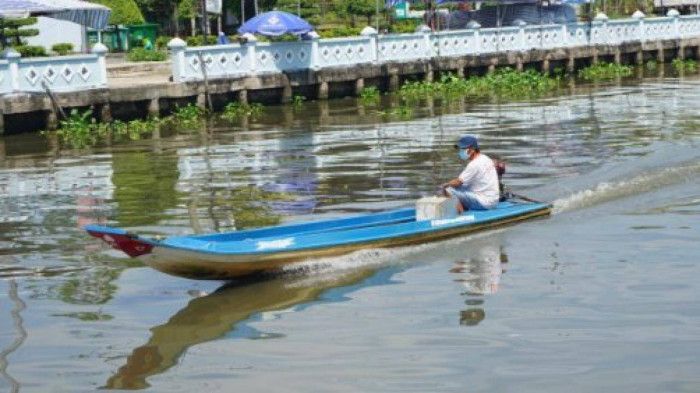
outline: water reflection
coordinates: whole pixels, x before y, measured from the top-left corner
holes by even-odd
[[[456,261],[454,267],[449,271],[457,276],[454,281],[463,285],[466,290],[462,294],[466,297],[465,304],[471,307],[460,312],[460,325],[473,326],[478,324],[487,316],[483,307],[483,297],[498,292],[502,274],[506,273],[508,258],[499,235],[494,235],[475,240],[469,247],[469,257]]]
[[[148,377],[163,373],[176,364],[178,360],[189,347],[220,338],[235,329],[235,325],[261,312],[280,310],[319,299],[320,295],[328,289],[350,285],[367,278],[373,274],[375,270],[359,269],[339,276],[325,277],[308,277],[293,279],[283,276],[264,281],[254,281],[224,286],[209,295],[193,299],[188,305],[170,318],[165,324],[153,327],[151,336],[147,343],[133,350],[127,358],[126,364],[107,380],[104,388],[115,389],[142,389],[150,386],[146,380]]]

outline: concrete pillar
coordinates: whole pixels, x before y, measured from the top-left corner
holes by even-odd
[[[679,45],[677,57],[682,60],[686,59],[685,58],[685,49],[682,40],[679,40]]]
[[[160,115],[160,109],[159,100],[158,98],[154,98],[150,100],[149,99],[148,108],[148,115],[151,117],[159,117]]]
[[[524,70],[524,65],[521,57],[519,55],[516,60],[516,71],[521,72]]]
[[[320,82],[318,86],[317,97],[320,100],[324,100],[328,99],[329,95],[329,87],[328,82],[324,81]]]
[[[635,61],[636,59],[636,64],[640,66],[643,65],[644,61],[644,53],[641,49],[636,52],[636,56]]]
[[[284,85],[282,89],[281,100],[282,103],[288,103],[292,101],[292,96],[293,94],[292,87],[288,80],[285,80],[285,81]]]
[[[201,109],[206,110],[207,106],[206,105],[206,95],[203,93],[201,93],[197,95],[196,101],[196,105]]]
[[[496,68],[496,66],[493,62],[488,65],[488,71],[486,72],[491,73],[495,72]]]
[[[462,78],[466,77],[465,76],[464,68],[465,67],[461,66],[456,69],[456,73],[457,77]]]
[[[0,112],[0,135],[3,135],[5,131],[4,113]]]
[[[249,103],[248,94],[248,90],[245,89],[243,90],[238,91],[237,95],[237,99],[240,104],[247,104]]]
[[[99,114],[100,120],[101,122],[105,123],[109,123],[113,121],[111,106],[109,102],[108,102],[101,105]]]
[[[542,63],[542,73],[547,74],[549,73],[550,69],[550,61],[548,56],[545,56],[545,57]]]
[[[426,71],[424,75],[424,81],[429,83],[433,82],[434,78],[434,72],[431,64],[429,62],[426,67]]]
[[[664,58],[664,51],[662,43],[663,42],[657,41],[657,61],[660,63],[664,63],[665,59]]]
[[[566,72],[570,74],[573,74],[575,71],[575,59],[574,55],[570,53],[567,60],[566,67]]]
[[[700,45],[696,47],[695,48],[695,60],[696,60],[700,61]]]
[[[56,130],[58,127],[58,120],[56,114],[53,110],[52,110],[44,112],[46,113],[46,126],[48,130]]]
[[[398,90],[400,86],[400,79],[398,74],[393,74],[393,73],[389,75],[389,91],[394,92]]]
[[[593,48],[592,53],[592,55],[591,64],[594,65],[598,64],[599,60],[598,57],[598,52],[597,48]]]
[[[621,52],[619,47],[617,47],[615,48],[614,57],[614,63],[618,65],[622,64],[621,63]]]
[[[358,78],[355,82],[355,96],[360,96],[365,87],[365,83],[364,78]]]

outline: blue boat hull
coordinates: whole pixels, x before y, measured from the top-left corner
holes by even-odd
[[[450,219],[415,221],[415,209],[405,209],[346,218],[208,235],[174,237],[158,240],[137,236],[120,229],[97,226],[89,226],[85,228],[91,235],[101,238],[116,248],[156,269],[169,274],[198,279],[228,279],[250,274],[277,270],[287,264],[312,258],[342,255],[359,249],[392,247],[423,243],[509,224],[550,214],[551,206],[543,203],[527,203],[501,202],[496,209],[484,211],[469,211],[455,218]]]

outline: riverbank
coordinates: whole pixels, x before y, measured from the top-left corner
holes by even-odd
[[[296,96],[302,96],[309,100],[320,100],[349,96],[358,96],[364,88],[372,86],[382,91],[397,91],[406,80],[420,80],[431,81],[441,74],[450,73],[460,76],[482,75],[507,65],[519,70],[531,68],[546,72],[559,68],[571,73],[586,66],[603,61],[621,64],[643,64],[651,59],[662,62],[677,58],[699,59],[700,38],[682,39],[623,43],[618,45],[599,45],[568,48],[517,51],[453,57],[443,57],[376,64],[367,64],[326,68],[318,70],[293,71],[232,78],[213,78],[206,81],[171,82],[166,79],[165,64],[115,67],[111,72],[122,77],[111,78],[109,88],[70,93],[56,93],[57,102],[66,112],[73,108],[92,108],[100,121],[108,122],[114,119],[125,120],[168,115],[179,106],[193,103],[202,108],[210,106],[219,111],[230,102],[249,103],[288,103]],[[5,96],[2,101],[0,129],[8,134],[57,128],[59,119],[48,96],[43,94],[21,95]]]

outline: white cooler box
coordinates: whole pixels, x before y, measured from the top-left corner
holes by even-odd
[[[431,196],[421,198],[416,201],[416,220],[419,221],[423,220],[446,219],[458,217],[457,207],[458,199],[454,197]]]

